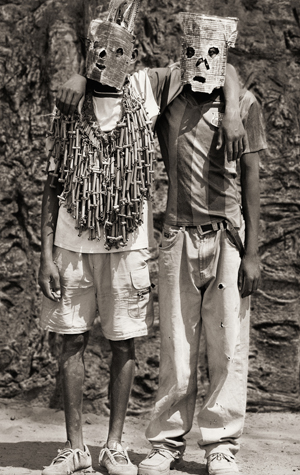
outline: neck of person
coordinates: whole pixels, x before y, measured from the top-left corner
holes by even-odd
[[[90,80],[88,78],[87,83],[87,91],[92,93],[98,96],[114,96],[116,97],[123,94],[123,88],[119,89],[110,86],[105,84],[102,84],[96,81]]]
[[[202,103],[208,102],[217,101],[219,100],[224,101],[224,96],[223,89],[221,88],[215,88],[210,94],[208,93],[197,91],[193,91],[190,84],[188,84],[184,86],[183,91],[184,91],[189,94],[192,95],[197,102]]]

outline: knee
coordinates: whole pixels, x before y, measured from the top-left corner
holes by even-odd
[[[63,339],[62,354],[62,358],[79,355],[77,356],[82,356],[86,347],[88,339],[88,332],[85,333],[72,335],[64,335]]]
[[[126,340],[118,341],[114,341],[110,340],[110,344],[113,355],[113,356],[128,355],[128,357],[134,358],[135,353],[134,340],[135,339],[128,339]]]

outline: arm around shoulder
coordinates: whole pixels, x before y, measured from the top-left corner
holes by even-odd
[[[245,132],[240,115],[239,100],[240,89],[239,80],[235,69],[231,64],[227,64],[226,71],[226,78],[223,90],[225,98],[225,111],[220,129],[219,129],[217,149],[221,148],[224,139],[227,154],[227,158],[229,161],[239,159],[246,147],[245,138]]]

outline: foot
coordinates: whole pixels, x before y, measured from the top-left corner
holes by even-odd
[[[118,442],[114,442],[109,445],[109,449],[106,444],[100,452],[99,458],[99,462],[100,466],[105,467],[109,475],[137,475],[137,466],[133,465],[130,460],[126,449],[123,449],[122,445]]]
[[[154,447],[149,454],[139,465],[138,475],[169,475],[171,468],[174,468],[175,463],[179,461],[182,457],[181,451],[177,450],[168,449],[161,446]]]
[[[91,456],[88,449],[86,445],[84,445],[84,451],[77,449],[72,449],[69,440],[64,449],[58,450],[58,454],[49,466],[44,467],[41,475],[68,475],[79,471],[83,471],[92,472],[92,461]]]
[[[209,475],[230,475],[235,474],[240,472],[233,456],[227,454],[221,453],[214,453],[209,455],[207,459],[207,470]]]

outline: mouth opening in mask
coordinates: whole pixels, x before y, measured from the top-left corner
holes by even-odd
[[[206,78],[205,78],[201,76],[195,76],[193,79],[193,81],[200,82],[200,83],[204,83],[206,82]]]
[[[105,65],[97,63],[96,64],[97,68],[102,71],[103,70],[106,68]]]

